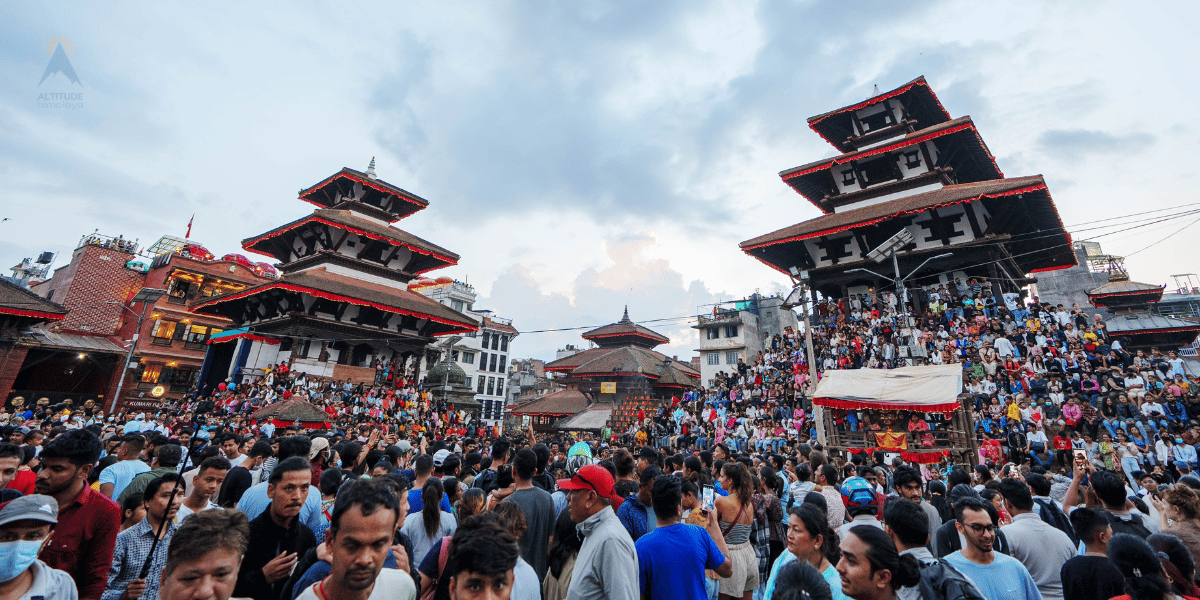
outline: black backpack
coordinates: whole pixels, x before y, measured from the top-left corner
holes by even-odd
[[[942,559],[935,563],[927,564],[922,564],[920,569],[921,577],[918,587],[924,600],[986,600],[977,587],[959,571]]]
[[[1120,518],[1107,511],[1103,511],[1113,531],[1114,535],[1121,533],[1125,533],[1137,536],[1142,539],[1147,539],[1152,533],[1142,524],[1141,520],[1137,517],[1127,521]]]
[[[1078,545],[1079,541],[1076,537],[1071,523],[1068,516],[1061,511],[1054,503],[1035,498],[1034,501],[1040,508],[1039,514],[1042,521],[1067,534],[1073,544]]]

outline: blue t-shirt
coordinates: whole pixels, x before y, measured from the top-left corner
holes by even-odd
[[[704,569],[718,569],[726,560],[706,530],[696,525],[678,523],[664,527],[658,527],[642,536],[635,544],[637,552],[641,594],[652,600],[674,598],[689,600],[706,600]]]
[[[409,500],[408,514],[420,513],[423,508],[422,489],[411,489],[408,493],[408,502]],[[442,500],[439,504],[440,511],[454,514],[448,499],[448,495],[444,494]]]
[[[114,484],[112,498],[116,499],[137,475],[150,471],[150,467],[140,460],[123,460],[108,466],[100,473],[99,480],[100,484]]]
[[[1043,600],[1040,592],[1025,566],[1015,558],[997,552],[993,553],[994,559],[992,563],[987,565],[980,565],[969,560],[963,556],[960,549],[948,555],[943,559],[973,581],[987,600]]]

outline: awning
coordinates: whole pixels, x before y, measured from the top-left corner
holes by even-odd
[[[961,407],[957,397],[962,393],[962,366],[958,364],[880,369],[827,370],[823,374],[814,394],[813,402],[818,405],[846,409],[909,410],[934,413],[955,411]]]
[[[38,346],[77,352],[88,352],[123,355],[127,354],[127,349],[122,347],[105,336],[69,334],[58,332],[46,329],[34,328],[30,333],[26,334],[24,341],[31,341]]]
[[[232,341],[242,338],[254,341],[259,341],[272,344],[279,344],[281,340],[251,333],[248,328],[243,327],[223,331],[210,337],[206,344],[220,343]]]

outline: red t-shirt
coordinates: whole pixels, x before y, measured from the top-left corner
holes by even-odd
[[[1055,436],[1053,439],[1053,447],[1057,450],[1062,450],[1064,451],[1072,448],[1072,443],[1070,437]]]
[[[7,488],[21,492],[22,495],[29,495],[35,493],[36,475],[32,470],[19,470],[13,480],[8,484]]]

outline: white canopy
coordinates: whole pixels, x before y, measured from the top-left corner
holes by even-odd
[[[814,403],[819,405],[847,409],[913,410],[925,412],[948,412],[959,408],[958,396],[962,393],[962,368],[960,364],[906,367],[895,369],[872,369],[828,370],[824,372],[814,394]]]

